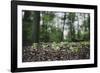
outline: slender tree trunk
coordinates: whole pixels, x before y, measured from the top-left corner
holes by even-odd
[[[80,38],[79,34],[80,35],[79,31],[80,33],[79,26],[79,13],[77,17],[78,17],[78,25],[77,30],[78,28],[77,38],[80,39]]]
[[[89,31],[88,36],[88,40],[90,40],[90,15],[88,14],[87,22],[88,28],[88,33]]]
[[[72,19],[71,17],[70,26],[70,41],[72,41],[72,36],[73,36],[72,32],[73,28],[72,29],[73,23],[72,24]]]
[[[64,13],[63,24],[61,37],[61,41],[65,40],[64,39],[64,27],[66,23],[65,20],[66,22],[66,13]]]

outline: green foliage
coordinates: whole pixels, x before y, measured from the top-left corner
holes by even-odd
[[[55,16],[56,15],[52,12],[43,12],[45,13],[41,13],[43,14],[42,19],[46,22],[44,23],[52,21]]]
[[[81,49],[81,48],[85,47],[89,47],[90,43],[88,42],[73,42],[67,43],[69,42],[65,42],[55,43],[57,42],[47,43],[42,42],[38,43],[33,43],[32,48],[37,49],[40,45],[41,47],[39,48],[48,49],[49,48],[54,50],[58,50],[63,49],[68,51],[69,50],[72,52],[77,52],[78,53]]]
[[[46,43],[47,42],[52,42],[50,43],[54,42],[56,43],[65,42],[74,42],[89,41],[90,39],[90,15],[88,14],[83,13],[68,12],[64,13],[66,12],[61,12],[61,14],[59,14],[60,12],[43,11],[22,11],[24,12],[23,19],[23,27],[22,25],[23,29],[22,28],[23,36],[23,40],[26,44],[27,41],[27,43],[32,42],[30,43],[42,42]],[[64,31],[66,31],[67,35],[64,34]],[[80,22],[82,23],[80,25],[79,21]],[[83,16],[82,18],[81,13]],[[81,19],[79,18],[80,16],[81,18]],[[59,21],[56,20],[58,19]],[[76,22],[77,22],[79,23],[75,23]],[[64,28],[67,27],[66,29]],[[65,37],[67,38],[64,38]]]

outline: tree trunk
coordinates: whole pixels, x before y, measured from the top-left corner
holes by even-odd
[[[32,36],[27,32],[31,32],[30,31],[26,29],[30,28],[31,29],[29,25],[30,24],[31,25],[30,19],[31,13],[30,11],[23,11],[24,15],[23,14],[22,27],[22,34],[23,46],[25,45],[29,45],[30,41],[31,43],[31,38],[27,38],[30,36]]]
[[[64,13],[63,22],[62,32],[61,37],[61,41],[64,41],[64,27],[66,23],[65,20],[66,22],[66,13]]]
[[[39,39],[40,27],[40,11],[36,11],[32,14],[34,14],[33,17],[34,17],[33,20],[33,27],[32,32],[33,42],[35,43],[39,43]]]
[[[77,38],[80,39],[80,35],[79,31],[80,33],[79,26],[79,15],[77,16],[78,18],[78,25],[77,30],[78,28]]]

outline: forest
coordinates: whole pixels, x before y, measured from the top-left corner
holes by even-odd
[[[88,13],[70,12],[65,12],[47,11],[31,11],[23,10],[22,13],[22,61],[25,62],[30,62],[43,61],[47,61],[64,60],[72,60],[89,59],[90,57],[90,14]]]

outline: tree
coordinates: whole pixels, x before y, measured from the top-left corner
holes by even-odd
[[[40,11],[34,11],[33,14],[33,21],[32,32],[32,36],[34,43],[39,43],[39,39],[40,29]]]
[[[69,13],[67,16],[67,24],[69,28],[69,35],[68,35],[70,40],[68,41],[74,41],[75,37],[75,28],[74,28],[75,16],[76,16],[75,13]]]
[[[82,13],[77,13],[77,23],[78,21],[77,26],[77,30],[76,39],[77,41],[81,41],[82,40],[81,37],[81,31],[80,27],[81,23],[80,25],[80,20],[83,20],[80,18]]]
[[[23,33],[22,34],[23,45],[27,45],[31,43],[32,41],[32,33],[31,35],[32,31],[32,25],[31,16],[31,12],[29,11],[24,11],[21,13],[23,13],[23,17],[22,21],[23,19],[22,25],[23,29],[22,30]]]
[[[40,41],[43,42],[50,42],[51,40],[51,36],[50,38],[51,32],[51,31],[53,28],[52,29],[53,25],[52,27],[52,22],[55,16],[54,12],[43,11],[42,13],[41,11],[42,17],[40,18],[42,18],[41,22],[42,20],[41,29],[40,33],[41,31],[40,36]]]
[[[87,14],[87,23],[88,27],[87,25],[88,29],[88,32],[87,39],[90,40],[90,16],[91,15]]]
[[[83,23],[84,33],[83,37],[84,35],[83,39],[86,40],[90,40],[90,18],[89,14],[84,14],[84,19]]]
[[[66,12],[65,13],[64,11],[63,16],[61,19],[63,22],[62,26],[63,24],[61,36],[61,41],[64,41],[64,27],[66,24]]]

